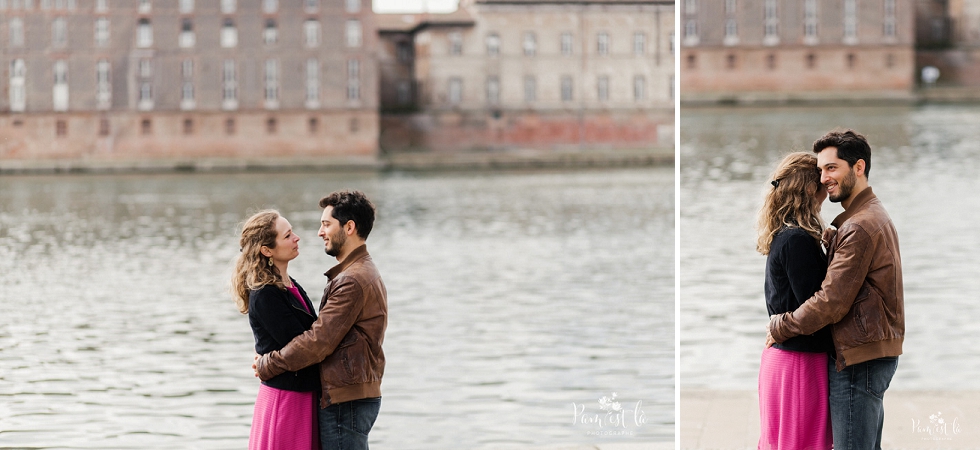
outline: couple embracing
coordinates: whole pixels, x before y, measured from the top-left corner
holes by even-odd
[[[852,130],[830,132],[813,144],[814,155],[801,152],[786,156],[773,173],[759,218],[758,251],[766,256],[765,297],[770,318],[766,345],[760,365],[759,388],[761,435],[758,448],[769,450],[880,450],[884,416],[883,396],[897,368],[905,332],[902,272],[897,232],[892,221],[868,183],[872,152],[866,139]],[[826,229],[819,214],[821,205],[827,197],[843,206],[844,211],[831,222],[836,229]]]
[[[249,443],[249,450],[295,449],[304,450],[368,449],[368,435],[379,413],[381,401],[381,381],[385,365],[382,345],[387,324],[387,303],[385,286],[364,244],[374,224],[375,208],[362,192],[341,190],[321,199],[318,205],[323,209],[318,236],[324,241],[325,253],[337,258],[338,264],[325,273],[328,280],[318,312],[301,286],[288,275],[288,264],[299,255],[299,239],[287,220],[274,210],[257,212],[245,222],[240,239],[241,253],[237,260],[232,282],[233,291],[241,313],[247,313],[255,341],[256,358],[252,368],[262,381],[255,405]]]

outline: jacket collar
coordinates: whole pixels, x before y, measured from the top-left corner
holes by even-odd
[[[835,218],[832,222],[832,225],[839,229],[841,225],[853,216],[868,203],[876,197],[872,190],[871,186],[869,186],[858,194],[851,203],[850,208],[846,210]]]
[[[323,274],[330,280],[331,280],[346,269],[355,262],[368,256],[366,244],[362,244],[362,245],[354,249],[343,262],[336,265]]]

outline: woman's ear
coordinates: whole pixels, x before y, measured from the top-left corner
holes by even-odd
[[[264,256],[268,258],[271,258],[272,254],[271,250],[267,247],[266,246],[262,246],[261,248],[260,246],[260,253]]]

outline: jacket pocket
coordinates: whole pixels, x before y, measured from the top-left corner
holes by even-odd
[[[851,348],[872,342],[880,341],[885,338],[884,326],[885,322],[885,313],[882,298],[872,286],[865,283],[860,290],[852,307],[853,332],[849,333],[848,339]]]

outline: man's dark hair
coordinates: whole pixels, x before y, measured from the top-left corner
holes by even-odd
[[[366,240],[372,229],[375,217],[375,207],[362,192],[354,190],[345,190],[331,193],[319,201],[319,207],[324,208],[329,206],[333,207],[332,216],[339,221],[341,226],[345,225],[349,221],[354,221],[357,231],[358,236]]]
[[[813,143],[813,153],[819,153],[827,147],[837,147],[837,157],[844,160],[852,167],[859,160],[863,159],[865,163],[864,175],[868,178],[871,167],[871,149],[865,137],[849,129],[842,131],[831,131]]]

